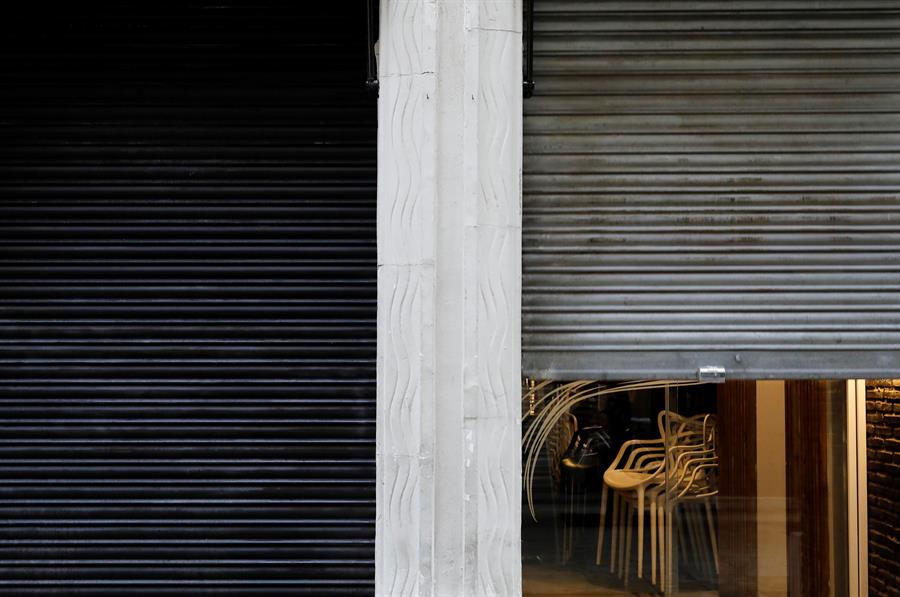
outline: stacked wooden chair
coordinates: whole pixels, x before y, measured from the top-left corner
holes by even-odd
[[[657,421],[660,437],[648,440],[631,440],[624,443],[603,477],[596,559],[596,564],[601,566],[608,501],[612,500],[612,520],[610,542],[610,571],[618,575],[627,584],[630,571],[633,531],[636,526],[637,557],[636,576],[643,579],[645,547],[645,520],[649,519],[650,548],[649,553],[651,582],[664,590],[671,581],[673,572],[673,541],[677,539],[683,550],[690,547],[703,568],[718,570],[717,541],[714,514],[718,460],[717,449],[717,429],[715,415],[707,414],[685,417],[670,411],[668,417],[664,411],[659,413]],[[680,506],[685,516],[682,524],[675,524],[674,516]],[[705,514],[705,530],[699,523],[698,513]]]

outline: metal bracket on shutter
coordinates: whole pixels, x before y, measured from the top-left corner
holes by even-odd
[[[698,367],[698,381],[704,383],[724,383],[726,380],[726,371],[724,367],[712,366]]]

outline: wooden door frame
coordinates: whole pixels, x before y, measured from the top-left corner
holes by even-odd
[[[846,399],[847,417],[847,495],[849,582],[850,594],[868,597],[868,518],[867,505],[868,501],[867,480],[866,393],[865,380],[852,379],[847,381]]]

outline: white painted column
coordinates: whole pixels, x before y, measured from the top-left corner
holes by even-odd
[[[378,410],[376,588],[378,595],[467,596],[521,594],[520,511],[521,466],[520,459],[521,130],[521,0],[382,0],[379,73],[378,296]]]

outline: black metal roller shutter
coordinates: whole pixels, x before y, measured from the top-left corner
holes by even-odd
[[[375,101],[365,93],[365,4],[357,1],[319,3],[229,2],[73,4],[63,13],[53,4],[0,19],[0,73],[3,83],[0,119],[0,595],[291,595],[370,594],[374,591]]]

